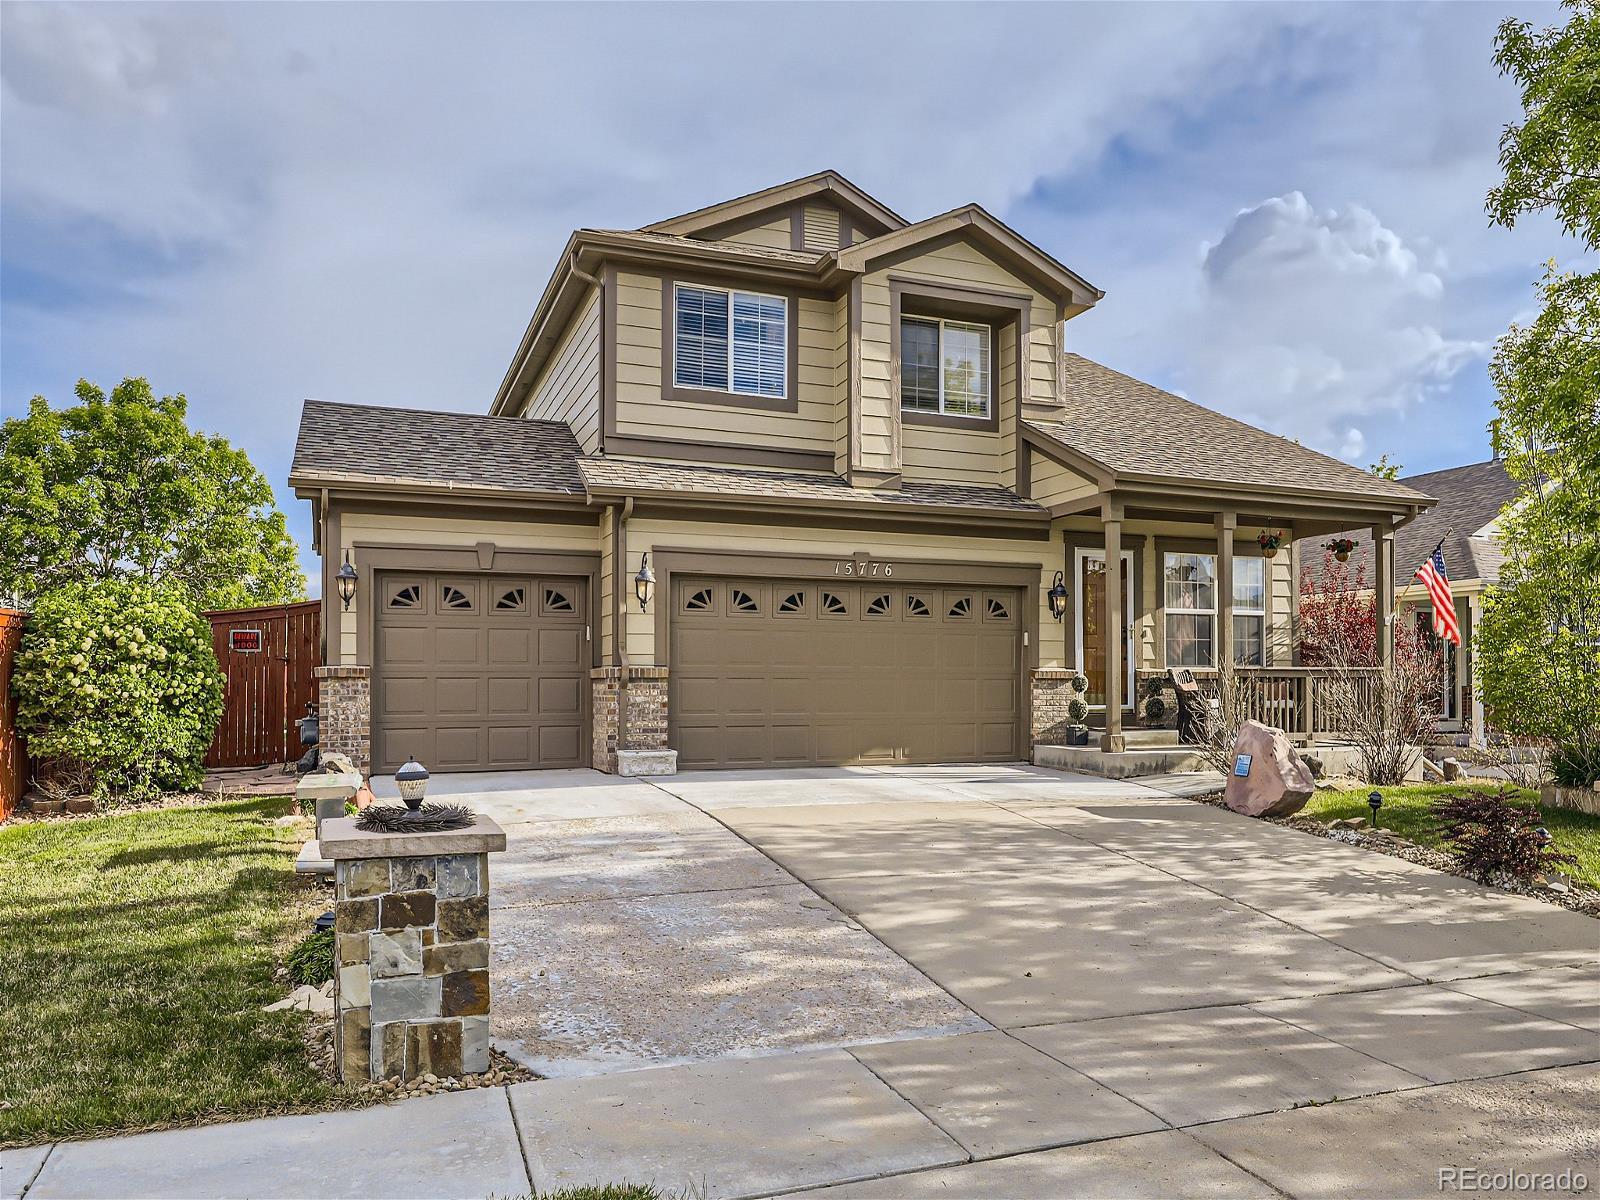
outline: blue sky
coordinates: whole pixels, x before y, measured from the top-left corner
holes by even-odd
[[[309,565],[309,507],[288,494],[285,478],[302,398],[484,411],[566,236],[576,226],[629,227],[831,166],[913,220],[976,199],[1108,293],[1098,307],[1067,326],[1068,348],[1363,465],[1385,452],[1413,473],[1485,458],[1492,397],[1484,369],[1494,338],[1530,310],[1542,261],[1575,253],[1547,220],[1490,230],[1481,201],[1497,177],[1497,136],[1518,105],[1490,61],[1494,25],[1507,14],[1555,24],[1555,6],[1359,4],[1025,5],[4,5],[0,39],[0,408],[14,416],[36,392],[62,404],[81,375],[108,386],[133,373],[189,398],[195,423],[244,445],[275,486]]]

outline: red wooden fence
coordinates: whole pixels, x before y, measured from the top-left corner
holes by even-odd
[[[16,703],[10,688],[14,659],[21,640],[24,614],[10,609],[0,609],[0,820],[6,819],[15,808],[24,790],[28,774],[25,750],[16,728]]]
[[[292,761],[302,754],[295,721],[306,714],[306,702],[316,700],[314,670],[320,659],[320,601],[279,606],[209,612],[216,656],[226,678],[224,713],[204,763],[209,767],[259,766]]]

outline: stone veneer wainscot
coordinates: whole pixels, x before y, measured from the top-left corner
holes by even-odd
[[[341,1077],[347,1082],[472,1074],[488,1069],[490,1022],[488,854],[505,848],[505,835],[493,821],[481,816],[466,830],[400,835],[361,832],[348,817],[325,823],[321,840],[322,854],[335,862],[336,1046]]]

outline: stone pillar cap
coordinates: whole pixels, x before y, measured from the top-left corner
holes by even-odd
[[[353,797],[362,786],[363,778],[358,772],[313,772],[301,777],[296,783],[295,794],[298,799],[309,799],[330,798],[347,799]]]
[[[473,825],[462,829],[427,832],[398,833],[357,829],[355,818],[343,817],[323,822],[318,840],[324,860],[425,857],[436,855],[461,855],[499,852],[507,848],[505,831],[491,818],[478,814]]]

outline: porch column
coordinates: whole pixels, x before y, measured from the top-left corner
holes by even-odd
[[[1464,675],[1468,688],[1471,702],[1470,717],[1471,723],[1470,740],[1473,745],[1481,749],[1486,748],[1487,744],[1484,708],[1480,696],[1476,657],[1473,647],[1473,637],[1482,615],[1482,600],[1475,594],[1467,597],[1467,622],[1462,631],[1462,642],[1461,651],[1465,657],[1466,669]]]
[[[1372,529],[1374,548],[1375,575],[1374,584],[1376,594],[1375,617],[1377,640],[1377,660],[1380,668],[1392,667],[1394,640],[1393,620],[1395,597],[1394,536],[1392,528],[1375,525]]]
[[[1106,728],[1102,740],[1102,752],[1120,752],[1126,749],[1122,726],[1124,659],[1124,601],[1122,591],[1122,548],[1121,541],[1123,510],[1121,503],[1106,501],[1102,509],[1105,547],[1106,581]]]
[[[1237,515],[1230,510],[1215,514],[1217,546],[1217,625],[1214,638],[1214,664],[1220,669],[1233,661],[1233,600],[1234,539],[1237,522]]]

